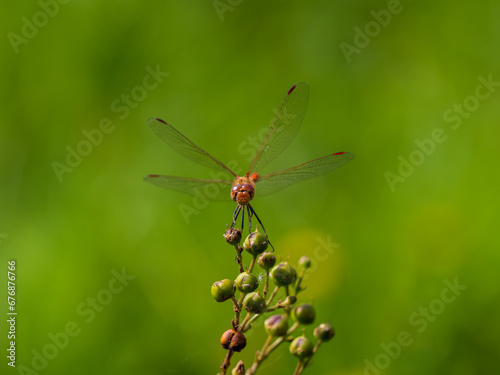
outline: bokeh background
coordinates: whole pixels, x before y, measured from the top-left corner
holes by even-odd
[[[305,1],[71,1],[63,4],[48,0],[5,4],[2,11],[0,151],[0,303],[2,314],[7,314],[7,260],[17,261],[17,367],[13,370],[2,356],[1,374],[216,374],[224,356],[218,340],[233,316],[230,305],[213,302],[209,288],[214,281],[237,275],[233,252],[221,236],[231,219],[234,203],[210,203],[185,219],[179,208],[193,207],[193,198],[143,183],[142,176],[153,173],[209,178],[209,172],[172,151],[147,126],[148,117],[162,117],[222,161],[248,166],[252,139],[268,126],[286,91],[296,82],[310,82],[309,107],[301,130],[292,145],[266,171],[273,171],[337,151],[349,151],[357,155],[353,162],[329,175],[298,184],[269,197],[258,197],[253,204],[275,244],[277,255],[294,263],[304,254],[314,259],[301,301],[315,301],[318,322],[331,320],[338,336],[320,349],[309,374],[495,374],[500,366],[500,302],[498,220],[498,153],[500,102],[500,6],[499,2],[365,1],[357,2]],[[285,345],[261,368],[261,374],[291,374],[296,364]],[[245,351],[233,357],[249,365],[265,337],[262,326],[254,328]],[[91,150],[84,148],[85,134],[104,125],[107,131]],[[161,71],[155,88],[141,89],[149,69]],[[4,355],[8,347],[6,315],[2,316],[0,341]],[[69,150],[79,148],[86,156],[67,159]],[[438,132],[441,143],[424,143]],[[418,140],[428,146],[426,155],[419,151]]]

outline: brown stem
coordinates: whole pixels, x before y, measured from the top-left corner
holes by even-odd
[[[234,326],[238,326],[239,324],[239,319],[241,310],[237,300],[236,299],[233,294],[232,298],[231,296],[231,300],[233,303],[233,309],[235,313],[235,316],[233,320],[233,324]]]
[[[269,271],[266,271],[265,282],[263,293],[263,297],[264,299],[266,298],[269,287]]]
[[[244,272],[243,266],[241,252],[242,254],[243,248],[239,245],[234,245],[236,254],[236,259],[239,266],[239,272],[242,273]]]
[[[225,375],[228,368],[229,368],[230,364],[230,360],[234,352],[230,349],[227,353],[225,358],[222,363],[221,367],[220,367],[222,371],[221,370],[221,375]]]
[[[301,372],[301,368],[302,362],[303,361],[299,360],[296,367],[294,372],[293,375],[299,375]]]

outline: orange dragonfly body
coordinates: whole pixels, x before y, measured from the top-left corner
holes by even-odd
[[[233,214],[232,228],[242,211],[241,227],[243,231],[245,207],[248,213],[249,229],[251,231],[251,218],[255,215],[265,232],[265,229],[250,203],[257,193],[261,195],[266,195],[303,180],[315,177],[332,171],[344,165],[354,158],[353,154],[346,152],[338,152],[280,171],[261,176],[257,173],[270,162],[283,152],[293,139],[299,130],[307,107],[310,86],[306,83],[298,83],[288,91],[247,172],[245,176],[237,176],[234,172],[221,162],[195,144],[173,127],[161,119],[153,118],[149,120],[150,127],[174,150],[183,156],[197,163],[223,173],[228,176],[229,180],[207,179],[196,179],[183,177],[152,174],[144,177],[145,181],[167,189],[174,190],[193,195],[200,189],[209,189],[214,193],[209,196],[213,200],[227,199],[229,190],[232,200],[238,204]]]

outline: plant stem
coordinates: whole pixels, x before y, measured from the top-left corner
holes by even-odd
[[[263,293],[263,297],[265,300],[269,287],[269,271],[266,271],[265,282]]]
[[[247,371],[245,375],[251,375],[255,374],[260,364],[268,355],[267,349],[273,338],[270,334],[268,336],[261,350],[256,357],[252,365]]]
[[[251,319],[250,318],[246,325],[249,327],[252,326],[250,325],[262,315],[260,314],[257,314],[253,315]],[[245,331],[241,331],[244,333],[246,330],[245,328]]]
[[[233,309],[235,313],[235,316],[233,322],[235,327],[238,326],[241,309],[240,305],[234,296],[232,296],[231,298],[231,302],[232,300],[234,306]]]
[[[221,368],[221,375],[225,375],[228,368],[229,368],[230,364],[230,360],[234,352],[232,350],[228,350],[228,351],[224,360],[220,368]]]
[[[322,341],[319,340],[316,344],[313,350],[313,353],[307,358],[303,364],[303,366],[301,372],[304,370],[312,358],[313,356],[318,350],[322,342]]]
[[[279,290],[279,286],[276,286],[271,295],[266,303],[266,308],[268,307],[276,295]]]
[[[252,375],[256,372],[262,361],[266,359],[279,345],[285,341],[286,337],[290,335],[300,324],[296,321],[287,331],[286,335],[282,336],[278,338],[271,344],[273,336],[268,336],[268,337],[262,349],[256,357],[250,369],[246,373],[246,375]]]
[[[305,269],[303,268],[302,268],[297,279],[297,281],[294,288],[294,296],[296,296],[299,292],[300,294],[301,288],[301,283],[305,273]]]
[[[294,372],[293,375],[299,375],[301,372],[301,368],[302,362],[303,361],[299,360],[296,367]]]
[[[278,347],[285,339],[287,337],[299,326],[299,322],[295,322],[287,331],[286,335],[279,338],[268,348],[268,352],[270,353]]]
[[[241,292],[238,300],[236,305],[239,311],[237,313],[235,310],[235,325],[233,326],[237,327],[239,323],[240,312],[242,311],[242,306],[244,298],[245,297],[247,293],[245,293]],[[234,304],[234,301],[233,302]]]
[[[243,250],[239,244],[235,245],[234,244],[236,255],[236,259],[239,266],[239,272],[242,273],[244,272],[242,260],[242,256],[241,254]]]
[[[266,303],[266,310],[276,295],[280,287],[276,286],[271,295]],[[250,324],[252,323],[262,315],[260,314],[256,314],[246,323]],[[243,332],[245,332],[245,330],[240,331]],[[240,305],[241,307],[241,304]]]
[[[253,257],[250,264],[247,272],[250,273],[251,273],[254,267],[256,259],[256,256],[253,256]]]
[[[251,318],[254,314],[249,312],[248,312],[241,324],[238,328],[238,332],[245,332],[245,329]],[[259,316],[260,316],[260,314],[256,315]]]

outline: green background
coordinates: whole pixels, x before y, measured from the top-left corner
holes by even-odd
[[[500,82],[500,6],[498,2],[432,1],[375,2],[285,1],[233,1],[223,13],[217,12],[212,1],[71,1],[52,9],[47,23],[14,49],[8,33],[23,35],[23,18],[45,22],[36,1],[11,3],[2,11],[0,151],[0,295],[2,359],[1,374],[216,374],[226,352],[219,345],[220,334],[229,327],[232,311],[229,303],[217,304],[209,294],[213,281],[237,276],[234,253],[221,236],[231,219],[234,203],[211,203],[185,221],[178,208],[193,203],[190,197],[143,183],[142,176],[152,173],[208,178],[208,171],[173,152],[147,126],[148,117],[162,117],[222,161],[249,165],[246,142],[268,126],[286,91],[296,82],[310,82],[310,100],[302,129],[287,151],[266,170],[273,171],[337,151],[351,151],[357,158],[333,174],[298,184],[271,196],[255,198],[254,205],[276,247],[276,255],[295,263],[304,254],[315,260],[301,301],[314,300],[319,323],[330,319],[338,335],[320,349],[309,374],[494,374],[500,366],[500,303],[498,219],[498,154],[500,95],[499,87],[480,88],[481,99],[473,99],[481,77]],[[17,261],[17,369],[7,367],[7,259]],[[75,149],[103,119],[111,119],[111,131],[59,181],[52,163],[66,163],[67,147]],[[141,86],[148,67],[169,73],[160,84],[122,112],[112,103]],[[262,366],[261,374],[292,374],[296,362],[284,345]],[[247,349],[233,357],[248,365],[265,338],[261,325],[249,336]],[[400,11],[377,30],[371,10],[378,12],[390,6]],[[346,59],[339,44],[355,45],[356,30],[368,27],[372,37],[357,39],[359,48]],[[428,139],[441,128],[446,140],[420,152],[416,142]],[[456,105],[465,105],[460,126],[442,117]],[[44,349],[51,357],[39,372],[26,370]],[[131,275],[125,286],[113,282],[114,272]],[[397,174],[400,167],[404,175],[390,187],[386,172]],[[454,294],[447,289],[447,282],[467,286]],[[91,310],[87,304],[94,297],[107,301]],[[410,158],[418,165],[412,170],[399,165]],[[60,348],[51,352],[51,337],[59,337]],[[321,248],[320,241],[334,243],[328,252]],[[65,340],[61,334],[66,328],[76,335]],[[406,336],[400,351],[393,342]],[[367,363],[379,364],[376,370],[366,368]],[[384,346],[392,349],[392,358],[385,354]]]

